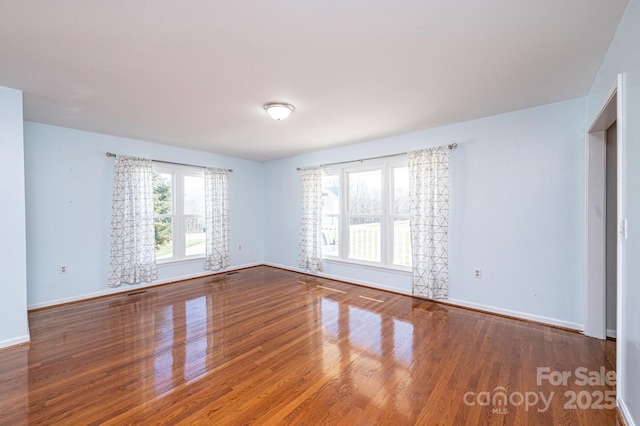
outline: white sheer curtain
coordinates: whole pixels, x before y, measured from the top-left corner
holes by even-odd
[[[445,146],[436,148],[416,151],[408,153],[409,162],[410,196],[410,226],[413,272],[413,295],[434,299],[448,299],[448,224],[449,202],[449,173],[448,169],[449,157],[449,148]]]
[[[205,217],[206,239],[205,268],[209,270],[219,270],[229,266],[230,262],[229,237],[229,171],[225,169],[204,168],[205,194]]]
[[[321,166],[302,168],[301,173],[302,192],[301,190],[302,208],[301,227],[299,245],[299,267],[312,272],[322,271],[321,235],[322,211],[322,170]]]
[[[135,284],[144,281],[152,281],[158,278],[155,256],[154,203],[152,161],[144,159],[116,155],[113,191],[111,231],[111,245],[109,279],[109,287],[117,287],[124,283]]]

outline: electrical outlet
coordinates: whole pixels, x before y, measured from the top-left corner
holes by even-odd
[[[67,272],[67,266],[65,265],[61,265],[59,269],[59,273],[62,274],[66,274]]]
[[[481,271],[480,269],[476,269],[474,272],[474,278],[481,278]]]

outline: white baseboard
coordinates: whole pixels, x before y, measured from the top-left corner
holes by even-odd
[[[262,265],[267,266],[273,267],[275,268],[282,269],[294,272],[302,273],[310,275],[316,275],[318,274],[313,274],[299,268],[293,267],[287,265],[283,265],[271,262],[263,262]]]
[[[608,329],[607,328],[606,333],[607,337],[613,338],[615,339],[617,338],[617,334],[616,330]]]
[[[288,271],[303,273],[333,280],[342,281],[350,283],[383,290],[406,295],[411,295],[411,293],[397,287],[387,286],[376,283],[348,278],[333,275],[322,272],[314,273],[310,273],[302,269],[270,262],[264,262],[262,265],[274,267],[281,269],[290,270]]]
[[[621,397],[617,397],[617,406],[627,426],[634,426],[636,425],[632,418],[630,413],[624,401]]]
[[[495,314],[504,315],[512,317],[551,325],[579,331],[583,331],[583,325],[578,323],[574,323],[536,315],[505,309],[495,307],[456,299],[446,299],[441,302],[456,306],[464,307]],[[312,275],[347,282],[406,295],[412,296],[412,293],[399,288],[387,286],[375,283],[336,276],[320,272]],[[301,269],[269,262],[264,262],[265,265],[287,270],[309,274],[309,272]]]
[[[215,272],[207,271],[186,276],[176,277],[151,283],[146,283],[141,285],[131,286],[130,290],[137,290],[183,280],[224,273],[245,268],[263,265],[305,274],[313,275],[324,278],[337,280],[400,294],[412,296],[411,292],[399,288],[376,283],[337,276],[321,272],[314,274],[296,267],[270,262],[256,262],[252,263],[234,266],[224,270]],[[523,319],[580,331],[584,329],[583,325],[541,316],[466,301],[457,299],[448,299],[441,302],[457,306]],[[27,309],[31,310],[73,302],[114,294],[126,292],[122,287],[118,287],[88,294],[29,305]],[[615,335],[615,331],[609,329],[607,335],[611,331]]]
[[[0,349],[3,349],[22,344],[30,342],[30,335],[28,334],[26,335],[21,336],[14,338],[1,341],[0,342]]]
[[[373,288],[387,291],[404,295],[408,295],[410,296],[413,294],[411,292],[397,287],[387,286],[382,284],[369,282],[368,281],[351,279],[346,279],[343,277],[333,275],[324,273],[319,273],[318,276],[325,278],[341,281],[345,281],[351,283]]]
[[[220,271],[205,271],[198,273],[166,279],[149,283],[143,283],[135,285],[130,285],[126,284],[123,286],[112,288],[108,288],[104,290],[96,292],[39,303],[28,305],[28,310],[32,310],[85,300],[105,296],[148,288],[156,286],[184,280],[203,277],[207,276],[227,273],[231,271],[262,265],[262,261],[248,264],[233,266]]]
[[[441,302],[463,307],[464,307],[517,318],[551,325],[565,328],[579,331],[583,331],[584,327],[582,324],[570,322],[523,312],[505,309],[456,299],[446,299]]]

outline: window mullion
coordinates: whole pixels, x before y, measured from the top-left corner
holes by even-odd
[[[340,171],[339,183],[340,189],[340,200],[339,204],[340,208],[340,220],[339,226],[340,240],[339,255],[340,259],[345,260],[348,258],[349,242],[349,230],[348,226],[349,222],[347,201],[348,203],[348,195],[347,193],[348,189],[347,174],[343,168]]]
[[[381,233],[381,263],[386,266],[390,264],[389,257],[389,245],[392,240],[389,237],[389,208],[390,200],[389,193],[390,189],[389,178],[389,168],[387,164],[384,164],[382,168],[381,175],[382,182],[381,187],[382,192],[381,196],[382,202]]]
[[[198,203],[203,203],[202,194],[204,187],[200,190],[196,185],[200,184],[193,178],[199,178],[203,181],[200,171],[184,168],[163,166],[158,168],[154,163],[154,172],[166,175],[166,181],[170,178],[171,202],[171,214],[154,214],[155,219],[171,219],[171,253],[163,252],[160,262],[168,262],[200,257],[204,246],[199,235],[190,235],[195,233],[203,234],[197,230],[201,225],[202,220],[197,220],[203,216],[197,214],[203,209]],[[192,253],[187,257],[187,242],[197,247],[189,248]],[[188,191],[189,198],[185,199]],[[170,248],[165,244],[167,250]],[[154,191],[156,190],[154,181]],[[190,234],[186,235],[188,230]]]
[[[399,177],[401,183],[395,182],[396,177],[396,167],[406,167],[402,162],[380,162],[366,167],[342,167],[331,170],[339,176],[339,208],[338,215],[339,255],[331,258],[352,263],[373,264],[394,269],[406,269],[406,253],[405,222],[400,223],[399,242],[395,243],[396,233],[396,222],[403,221],[409,218],[404,214],[395,214],[395,190],[398,183],[402,188],[402,196],[405,196],[406,189],[405,176]],[[352,198],[359,203],[361,196],[359,186],[367,174],[361,174],[376,170],[380,177],[379,187],[381,192],[378,196],[381,204],[377,214],[351,214],[349,202]],[[373,252],[365,253],[360,246],[373,248],[364,235],[367,231],[367,226],[355,226],[379,222],[379,237],[380,251],[375,255],[380,260],[368,260],[373,258]],[[402,245],[398,249],[402,259],[398,264],[394,264],[397,243]],[[356,247],[351,247],[351,236],[357,239]],[[351,194],[352,185],[358,193]],[[327,218],[333,216],[324,214]],[[352,221],[355,227],[351,229]],[[372,186],[374,181],[369,181]],[[402,205],[404,210],[404,200]]]
[[[180,172],[175,172],[176,180],[176,206],[174,223],[174,259],[181,259],[185,257],[184,214],[184,174]]]

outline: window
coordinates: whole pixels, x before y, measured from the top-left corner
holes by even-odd
[[[358,167],[335,167],[327,169],[323,177],[323,206],[322,239],[323,258],[408,270],[411,266],[411,255],[409,225],[409,183],[407,160],[399,161],[389,161]]]
[[[205,211],[204,182],[204,174],[202,169],[190,167],[174,166],[158,163],[154,163],[153,185],[154,189],[155,247],[156,259],[160,262],[173,261],[204,257],[206,240],[204,222]]]
[[[340,217],[339,182],[339,175],[325,175],[322,179],[322,184],[323,190],[322,195],[323,211],[322,224],[322,251],[323,255],[334,256],[339,256],[339,250],[340,231],[339,222]]]

